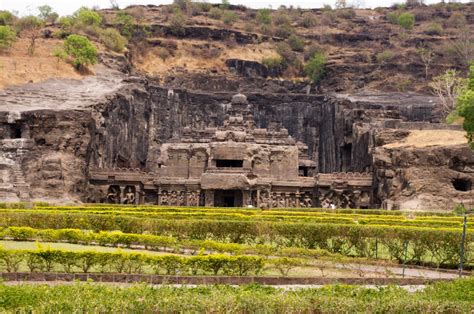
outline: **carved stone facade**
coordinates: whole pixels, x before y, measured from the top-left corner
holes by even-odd
[[[289,135],[287,130],[277,123],[269,123],[268,129],[256,128],[254,120],[246,96],[239,94],[233,97],[227,111],[228,115],[221,127],[194,128],[184,128],[182,137],[161,145],[158,161],[158,172],[147,173],[131,169],[90,169],[90,183],[106,193],[98,198],[103,202],[134,204],[143,203],[153,203],[166,206],[205,206],[238,207],[281,208],[296,207],[370,207],[372,200],[372,175],[368,173],[352,173],[316,174],[316,162],[308,158],[308,147],[304,144],[296,141]]]

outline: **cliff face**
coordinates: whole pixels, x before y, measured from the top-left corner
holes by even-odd
[[[433,18],[445,21],[454,14],[449,5],[410,8],[416,15],[417,24],[412,31],[401,31],[400,26],[389,23],[386,16],[394,10],[352,10],[353,17],[338,15],[348,10],[279,10],[271,13],[275,19],[282,11],[291,14],[293,31],[304,41],[304,49],[289,49],[285,56],[293,60],[292,65],[269,66],[265,59],[278,56],[277,43],[289,42],[272,32],[263,34],[258,24],[250,31],[246,22],[254,21],[257,12],[251,9],[237,10],[240,20],[231,27],[224,26],[204,11],[189,17],[179,33],[170,24],[170,14],[165,6],[144,8],[144,19],[129,29],[133,35],[126,53],[118,54],[101,51],[100,64],[93,68],[94,75],[80,76],[81,80],[54,79],[0,90],[0,200],[18,200],[87,201],[92,192],[87,184],[90,168],[128,168],[154,172],[159,166],[161,144],[178,141],[187,127],[200,128],[220,125],[224,122],[232,94],[241,93],[247,95],[257,127],[271,129],[286,128],[291,136],[307,145],[309,158],[316,163],[316,173],[349,172],[373,172],[376,204],[389,209],[407,208],[416,209],[450,208],[457,202],[471,202],[471,171],[473,154],[465,144],[446,142],[422,146],[408,142],[417,130],[434,130],[457,131],[441,123],[436,97],[427,96],[427,81],[449,68],[464,70],[458,60],[442,48],[443,42],[460,40],[462,34],[447,22],[444,34],[432,35],[425,33]],[[326,53],[325,75],[320,84],[309,84],[303,68],[311,48]],[[422,47],[432,50],[434,60],[428,74],[417,50]],[[325,27],[305,27],[302,22],[308,14],[326,23]],[[122,27],[112,23],[118,11],[106,9],[103,13],[108,27]],[[18,75],[15,56],[10,57],[8,70]],[[466,29],[472,30],[472,13],[466,13]],[[50,39],[43,37],[39,44],[52,45]],[[404,93],[392,91],[416,91],[426,94]],[[58,62],[49,53],[46,60]],[[40,62],[32,57],[31,64]],[[465,5],[466,12],[473,6]]]

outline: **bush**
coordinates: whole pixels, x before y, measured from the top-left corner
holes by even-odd
[[[306,12],[305,14],[304,12],[301,22],[301,26],[308,28],[315,27],[317,24],[317,20],[315,16],[311,13],[310,12]]]
[[[188,7],[191,3],[191,1],[189,0],[173,0],[173,4],[178,7],[181,11],[187,11]]]
[[[13,24],[14,20],[15,20],[15,16],[10,12],[5,10],[0,10],[0,25],[9,25]]]
[[[122,34],[126,37],[130,39],[132,35],[133,28],[134,22],[135,24],[135,19],[133,16],[126,12],[122,11],[118,12],[114,20],[113,21],[114,24],[119,26]]]
[[[464,14],[464,13],[457,11],[455,12],[453,12],[446,22],[446,24],[448,27],[455,28],[462,28],[466,26],[467,24],[467,20]]]
[[[398,24],[398,19],[400,15],[398,12],[390,12],[388,13],[387,13],[386,17],[389,22],[393,24]]]
[[[388,50],[383,50],[385,51],[376,54],[376,59],[379,64],[381,64],[389,61],[393,59],[395,55],[394,54],[392,51]]]
[[[356,15],[356,13],[354,9],[350,8],[342,8],[344,9],[340,9],[336,10],[336,13],[337,17],[343,18],[346,19],[353,19]]]
[[[213,19],[220,20],[222,16],[223,12],[221,9],[217,8],[212,8],[209,12],[209,17],[211,17]]]
[[[318,52],[323,52],[323,50],[321,46],[315,43],[313,43],[305,50],[304,55],[304,61],[307,61]]]
[[[269,9],[259,9],[257,13],[257,20],[260,24],[269,25],[272,23],[271,12],[271,10]]]
[[[303,39],[293,34],[288,39],[288,43],[292,50],[295,51],[302,52],[304,49],[304,44],[305,46]]]
[[[415,21],[415,17],[412,13],[406,12],[401,14],[400,15],[398,18],[398,24],[403,28],[407,30],[411,30],[413,28]]]
[[[67,37],[64,43],[64,49],[68,56],[72,57],[72,63],[76,69],[83,71],[88,65],[92,65],[97,63],[97,51],[95,47],[85,36],[77,35],[71,35]]]
[[[159,49],[158,47],[157,53],[158,57],[159,57],[164,61],[166,61],[171,55],[167,48],[160,47]]]
[[[0,51],[8,50],[16,39],[16,33],[10,26],[6,26],[0,25]]]
[[[235,12],[229,11],[225,11],[222,17],[223,23],[227,25],[232,25],[238,20],[238,16]]]
[[[424,32],[425,34],[433,36],[439,36],[443,34],[443,27],[438,23],[431,23],[426,29]]]
[[[290,24],[279,25],[275,30],[274,35],[278,37],[284,38],[288,38],[290,35],[294,33],[294,31]]]
[[[277,53],[281,56],[282,60],[282,65],[286,67],[292,64],[296,61],[296,55],[292,50],[290,46],[286,43],[282,42],[277,44],[276,49]]]
[[[186,19],[184,15],[183,15],[181,11],[176,11],[173,15],[170,21],[170,25],[171,31],[175,36],[180,36],[184,34],[185,30]]]
[[[306,74],[310,79],[313,83],[317,83],[321,80],[324,75],[325,72],[326,58],[324,54],[325,53],[319,52],[314,55],[314,56],[310,58],[307,64],[305,65],[304,70]]]
[[[269,70],[277,69],[282,67],[283,59],[280,57],[268,57],[263,59],[262,60],[262,64],[266,66]]]
[[[286,12],[282,11],[279,11],[273,18],[273,23],[276,25],[280,25],[291,24],[291,20]]]
[[[73,17],[75,21],[75,23],[85,26],[99,26],[102,22],[102,16],[97,12],[93,10],[89,9],[85,7],[82,7],[73,14]]]
[[[116,29],[112,28],[108,28],[100,32],[100,38],[102,42],[107,48],[112,50],[116,52],[122,52],[124,49],[127,43],[127,39],[120,34]]]

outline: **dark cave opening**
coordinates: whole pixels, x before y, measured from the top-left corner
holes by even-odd
[[[461,179],[460,178],[452,180],[453,187],[457,190],[460,191],[470,191],[471,189],[471,185],[472,185],[471,181],[466,179]]]

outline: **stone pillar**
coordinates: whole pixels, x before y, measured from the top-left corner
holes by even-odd
[[[125,186],[120,186],[120,189],[119,202],[117,203],[122,204],[123,201],[125,197]]]
[[[256,207],[259,208],[260,208],[260,189],[257,189],[256,194],[257,192],[256,197]]]
[[[251,205],[251,192],[247,190],[242,190],[242,206],[244,207],[248,207],[246,206]]]
[[[299,208],[300,206],[301,193],[298,190],[295,194],[296,207]]]
[[[214,190],[206,190],[204,191],[205,195],[205,206],[208,207],[214,207]]]
[[[143,199],[143,194],[141,190],[139,185],[136,185],[134,186],[135,190],[135,202],[133,202],[137,205],[142,204],[143,202],[142,197]]]

